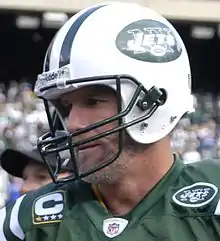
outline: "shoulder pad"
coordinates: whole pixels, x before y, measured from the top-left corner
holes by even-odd
[[[27,195],[22,195],[24,196],[19,197],[16,201],[0,210],[0,240],[3,241],[11,241],[24,240],[24,231],[22,226],[19,220],[19,216],[20,208],[21,204],[26,196]]]
[[[75,183],[57,184],[52,183],[34,191],[28,193],[20,197],[14,202],[8,205],[0,211],[0,241],[13,241],[24,240],[26,233],[40,224],[49,224],[56,225],[62,221],[65,210],[67,196],[71,196],[71,198],[76,195],[67,195],[70,191],[74,193]]]
[[[185,211],[191,215],[199,215],[202,213],[205,215],[211,215],[216,214],[217,209],[220,215],[220,161],[216,160],[206,160],[190,164],[186,164],[183,169],[178,180],[172,190],[172,202],[180,208],[182,208],[183,215],[186,215]]]
[[[189,172],[193,174],[197,180],[197,181],[201,181],[210,182],[214,184],[219,188],[220,188],[220,160],[214,159],[209,159],[186,165],[186,172]]]

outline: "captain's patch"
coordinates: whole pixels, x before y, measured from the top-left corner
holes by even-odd
[[[65,196],[63,191],[56,191],[58,192],[49,193],[36,199],[33,204],[32,213],[33,223],[36,224],[43,224],[48,223],[61,222],[63,218],[64,205],[65,201]]]

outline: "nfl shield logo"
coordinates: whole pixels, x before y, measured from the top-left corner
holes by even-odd
[[[109,225],[107,231],[108,234],[111,235],[117,235],[119,231],[120,224],[114,223],[110,224]]]
[[[120,218],[116,218],[112,217],[113,218],[108,218],[104,220],[103,221],[103,231],[106,236],[110,238],[113,238],[119,235],[123,232],[126,227],[128,223],[129,222],[125,219]]]

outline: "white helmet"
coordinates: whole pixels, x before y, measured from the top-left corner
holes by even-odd
[[[192,110],[191,81],[190,65],[185,47],[181,38],[175,29],[165,18],[148,8],[130,3],[107,2],[84,9],[68,20],[56,34],[47,51],[44,64],[43,73],[39,75],[35,87],[36,94],[47,102],[59,99],[60,95],[84,86],[98,84],[106,85],[120,92],[122,101],[121,105],[122,111],[126,115],[120,115],[123,120],[123,126],[133,140],[140,143],[147,144],[155,142],[169,134],[183,115]]]

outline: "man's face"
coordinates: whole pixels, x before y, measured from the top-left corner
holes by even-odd
[[[100,86],[91,86],[89,87],[85,87],[70,93],[63,95],[61,99],[62,104],[68,108],[69,112],[66,122],[68,130],[72,132],[86,127],[97,122],[113,116],[117,113],[117,101],[115,92],[108,87]],[[117,144],[118,146],[117,134],[113,134],[81,146],[77,148],[78,153],[77,164],[81,173],[88,171],[95,167],[99,164],[107,161],[117,153],[118,149]],[[86,178],[87,181],[92,182],[97,182],[110,181],[118,176],[119,172],[124,168],[128,161],[129,157],[124,152],[117,161],[116,161],[111,165],[92,175]],[[103,126],[83,134],[75,138],[78,140],[82,140],[96,135],[102,133],[104,133],[118,125],[117,121]]]
[[[39,164],[35,163],[31,163],[27,165],[23,171],[23,184],[22,184],[20,192],[23,194],[25,193],[36,189],[51,182],[52,181],[47,169],[44,165]]]
[[[46,166],[42,164],[39,164],[35,162],[32,162],[28,164],[23,171],[23,183],[20,189],[21,194],[34,190],[52,182],[52,180],[48,172],[48,170]],[[59,175],[59,178],[62,178],[66,176],[67,175],[69,175],[68,172],[64,172]]]

